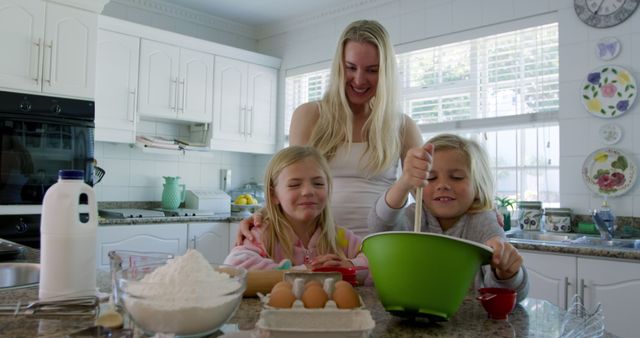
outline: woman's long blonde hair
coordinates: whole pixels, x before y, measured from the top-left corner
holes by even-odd
[[[381,172],[397,161],[401,150],[401,139],[403,132],[402,115],[397,105],[397,82],[395,53],[386,30],[378,21],[360,20],[352,23],[343,31],[331,67],[331,74],[328,88],[320,102],[320,114],[319,119],[310,137],[309,144],[315,147],[330,161],[335,155],[338,147],[346,143],[349,148],[352,144],[353,114],[346,96],[344,56],[345,45],[350,41],[369,43],[377,48],[379,57],[378,82],[375,96],[370,100],[369,105],[371,112],[363,127],[364,132],[363,137],[367,144],[364,156],[366,160],[362,168],[369,178]]]
[[[440,134],[426,142],[434,144],[434,152],[445,150],[457,150],[461,152],[467,161],[474,191],[475,198],[468,212],[476,212],[493,209],[494,191],[494,183],[492,174],[489,163],[489,158],[483,147],[475,141],[452,134]]]
[[[274,201],[275,188],[278,183],[277,178],[286,167],[306,159],[311,159],[315,161],[326,177],[327,195],[326,204],[321,214],[317,217],[316,224],[322,230],[317,248],[319,254],[335,253],[344,258],[344,254],[336,248],[336,228],[330,208],[330,203],[332,188],[332,180],[328,163],[324,158],[315,148],[308,146],[291,146],[276,153],[270,161],[265,172],[264,183],[268,190],[265,203],[265,219],[266,228],[263,234],[263,242],[270,257],[275,254],[276,243],[280,245],[286,257],[293,260],[293,239],[288,236],[292,231],[292,227],[282,209],[281,205]]]

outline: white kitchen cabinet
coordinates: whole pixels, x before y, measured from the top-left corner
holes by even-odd
[[[598,303],[602,303],[605,320],[605,329],[609,332],[621,337],[637,337],[636,323],[640,322],[640,314],[636,310],[640,300],[640,262],[586,258],[567,255],[549,254],[522,250],[520,252],[523,257],[525,266],[529,274],[529,297],[544,299],[566,310],[566,302],[570,302],[574,294],[579,294],[583,300],[585,306],[588,311],[593,311]]]
[[[576,284],[576,258],[571,256],[567,256],[537,253],[522,251],[520,252],[524,261],[524,265],[527,270],[529,279],[529,291],[528,296],[540,299],[545,299],[563,309],[566,309],[573,296],[577,291]],[[553,261],[553,264],[548,263]]]
[[[229,251],[231,251],[235,245],[235,241],[236,235],[239,229],[240,223],[241,222],[230,222],[229,225]]]
[[[275,152],[276,134],[276,108],[277,70],[272,68],[257,65],[233,59],[217,56],[214,79],[214,99],[211,148],[218,150],[236,151],[254,153],[271,153]]]
[[[0,67],[0,86],[6,89],[85,98],[93,98],[95,77],[97,25],[97,14],[51,2],[39,0],[0,0],[0,45],[3,51]]]
[[[211,122],[212,116],[213,79],[214,57],[210,54],[150,40],[142,39],[140,53],[140,72],[138,112],[141,117],[145,117],[206,123]]]
[[[135,143],[135,134],[137,99],[140,39],[136,37],[105,30],[99,30],[98,35],[97,54],[95,128],[95,140],[100,141],[124,143]]]
[[[229,245],[228,241],[229,235],[229,223],[225,222],[215,222],[213,223],[189,223],[188,230],[189,248],[197,249],[209,262],[221,264],[229,253]]]
[[[98,268],[105,270],[109,270],[109,263],[108,252],[112,250],[124,250],[146,252],[158,252],[169,253],[175,255],[183,255],[187,248],[187,223],[172,223],[170,224],[119,225],[117,226],[99,226],[97,233],[97,262]]]
[[[578,257],[577,266],[579,282],[579,293],[582,297],[586,308],[590,311],[594,310],[597,303],[601,303],[603,307],[605,329],[616,336],[625,337],[638,337],[637,325],[640,321],[640,314],[637,310],[640,303],[640,263],[586,258]]]

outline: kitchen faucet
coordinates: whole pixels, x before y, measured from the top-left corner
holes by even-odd
[[[601,239],[606,240],[612,240],[616,229],[615,222],[615,217],[612,212],[608,205],[607,200],[605,199],[600,209],[593,210],[592,218],[598,229],[599,230]]]

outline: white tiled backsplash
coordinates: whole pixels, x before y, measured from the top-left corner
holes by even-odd
[[[98,201],[160,201],[162,192],[163,176],[181,176],[181,184],[186,184],[186,189],[220,189],[220,169],[232,169],[231,189],[235,188],[252,180],[262,181],[262,177],[266,164],[271,156],[219,151],[203,152],[191,152],[171,154],[162,154],[146,152],[135,146],[101,142],[95,142],[95,155],[99,166],[105,170],[106,174],[102,181],[95,186]]]

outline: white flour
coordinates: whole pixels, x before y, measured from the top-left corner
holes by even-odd
[[[142,329],[153,332],[172,333],[180,335],[190,335],[210,331],[219,327],[230,317],[243,296],[232,292],[243,286],[237,281],[232,279],[226,274],[214,270],[209,262],[197,250],[188,250],[185,255],[176,257],[142,278],[139,283],[131,282],[126,289],[128,295],[125,299],[125,308]]]

